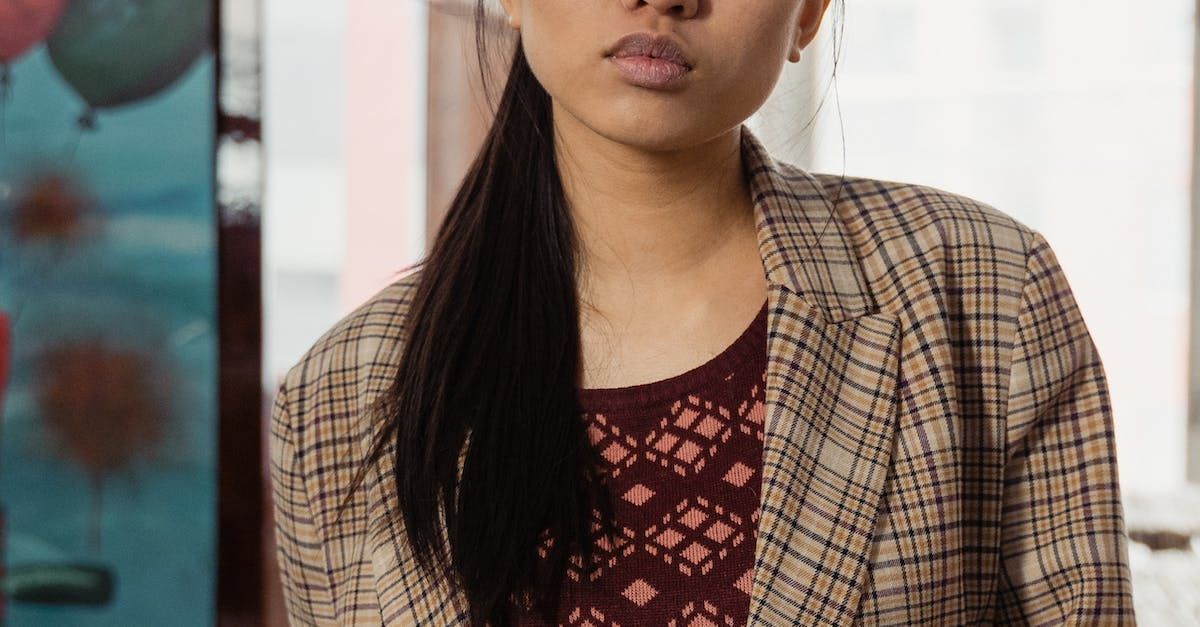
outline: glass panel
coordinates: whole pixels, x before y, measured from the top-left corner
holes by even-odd
[[[4,552],[5,620],[13,625],[211,625],[215,620],[216,424],[216,233],[213,179],[215,82],[211,2],[62,0],[0,4],[0,60],[6,83],[0,103],[0,361],[10,365],[6,382],[0,377],[3,438],[0,448],[0,548]]]

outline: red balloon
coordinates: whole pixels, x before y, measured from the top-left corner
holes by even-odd
[[[62,14],[68,0],[0,0],[0,63],[6,63],[15,59],[35,44],[43,40],[54,28]]]

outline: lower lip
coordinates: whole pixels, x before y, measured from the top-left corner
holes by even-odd
[[[642,56],[619,57],[608,57],[625,79],[635,85],[652,88],[669,88],[680,84],[690,72],[690,68],[665,59]]]

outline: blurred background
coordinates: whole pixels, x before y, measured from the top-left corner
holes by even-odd
[[[469,0],[183,0],[0,0],[0,555],[0,620],[11,625],[284,625],[272,543],[264,414],[279,379],[323,331],[419,259],[489,122],[472,45]],[[985,201],[1043,232],[1059,256],[1105,364],[1111,391],[1139,623],[1151,625],[1200,624],[1200,348],[1191,338],[1200,333],[1200,192],[1197,188],[1196,1],[1055,0],[854,0],[841,12],[832,4],[820,35],[749,123],[773,153],[808,170],[927,184]]]

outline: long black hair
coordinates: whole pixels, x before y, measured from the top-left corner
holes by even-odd
[[[613,544],[612,504],[598,472],[600,459],[587,437],[576,392],[581,364],[577,290],[577,237],[562,187],[553,144],[551,98],[533,74],[518,36],[494,119],[451,204],[426,256],[413,266],[421,271],[409,304],[400,361],[393,381],[372,406],[370,418],[384,425],[351,486],[351,494],[388,442],[394,442],[399,514],[419,566],[465,593],[473,624],[509,625],[514,604],[536,609],[549,623],[557,622],[559,587],[570,559],[586,572],[595,567],[595,543]],[[482,83],[491,102],[488,32],[495,26],[483,0],[475,0],[475,40]]]

